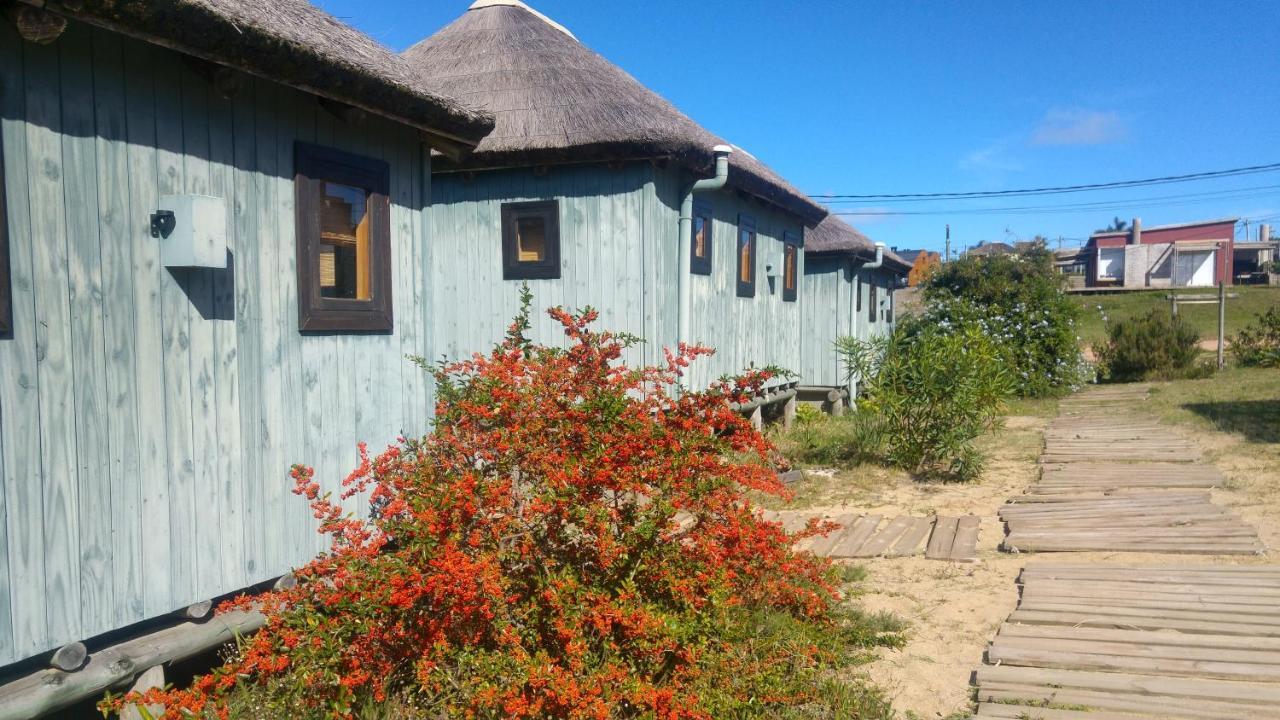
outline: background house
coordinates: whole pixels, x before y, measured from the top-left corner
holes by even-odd
[[[254,3],[210,0],[198,3],[68,3],[57,5],[70,19],[33,6],[18,6],[12,15],[56,31],[29,42],[7,19],[0,22],[0,146],[3,158],[0,251],[12,274],[0,350],[0,662],[12,663],[269,580],[312,558],[324,545],[306,503],[291,495],[290,463],[313,462],[329,489],[355,465],[357,441],[378,445],[428,428],[428,380],[404,355],[428,355],[424,282],[431,145],[456,149],[472,145],[492,127],[492,118],[427,89],[394,54],[301,0]]]
[[[935,269],[941,266],[942,260],[940,253],[926,250],[904,250],[896,248],[892,248],[896,255],[911,266],[907,279],[907,285],[914,288],[924,282]]]
[[[733,148],[723,188],[696,193],[684,225],[680,219],[694,182],[715,175],[714,147],[727,144],[575,38],[568,29],[516,0],[480,0],[458,19],[403,53],[422,80],[495,113],[498,127],[464,160],[441,159],[433,165],[432,244],[428,251],[428,308],[467,303],[467,314],[428,311],[426,330],[435,357],[465,355],[499,340],[515,309],[520,286],[527,281],[539,308],[555,305],[599,308],[602,327],[632,333],[647,340],[627,358],[632,362],[662,362],[662,349],[684,341],[714,346],[717,355],[693,368],[691,382],[696,386],[753,365],[796,367],[802,304],[796,291],[803,276],[803,231],[827,213],[743,149]],[[559,342],[563,335],[542,315],[534,329],[540,341]]]
[[[1233,282],[1232,270],[1235,218],[1168,225],[1143,228],[1140,219],[1135,218],[1128,230],[1093,233],[1084,247],[1089,263],[1086,281],[1087,287],[1160,287],[1181,286],[1204,287]]]
[[[895,290],[912,266],[890,250],[882,250],[880,267],[873,267],[878,249],[865,235],[836,216],[830,215],[805,235],[805,272],[802,286],[802,301],[805,309],[801,334],[801,362],[798,366],[804,388],[840,391],[851,397],[857,378],[851,379],[834,347],[839,337],[855,337],[862,339],[891,332],[896,321]]]

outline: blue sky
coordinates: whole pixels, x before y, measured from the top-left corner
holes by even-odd
[[[738,0],[615,2],[604,0],[531,0],[532,6],[565,25],[583,41],[712,130],[760,157],[805,192],[861,194],[972,191],[1118,181],[1280,162],[1280,1],[958,2],[867,2]],[[1280,171],[1220,180],[1037,198],[832,206],[839,211],[926,211],[939,214],[854,216],[846,218],[876,239],[901,247],[942,248],[945,224],[950,223],[954,247],[1044,235],[1070,246],[1113,218],[1140,216],[1146,226],[1229,216],[1264,217],[1280,227]],[[318,0],[320,5],[398,51],[464,13],[469,0]],[[1119,205],[1047,212],[1036,209],[1001,215],[973,210],[1111,202]]]

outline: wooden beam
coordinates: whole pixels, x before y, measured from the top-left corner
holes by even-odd
[[[101,694],[111,688],[130,683],[145,670],[198,655],[260,629],[265,622],[265,617],[257,611],[233,611],[218,615],[204,623],[185,622],[94,652],[84,667],[77,672],[69,673],[54,669],[43,670],[0,686],[0,720],[16,720],[42,716]]]
[[[83,643],[76,641],[63,646],[54,652],[50,660],[51,667],[66,672],[73,672],[79,670],[83,665],[88,655],[87,647]]]
[[[433,148],[452,160],[459,161],[466,157],[473,150],[472,146],[466,144],[429,131],[423,131],[424,140]]]

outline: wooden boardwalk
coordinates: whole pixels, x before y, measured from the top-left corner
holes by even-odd
[[[809,538],[796,546],[824,557],[845,558],[899,557],[925,554],[927,558],[971,563],[977,559],[977,543],[980,520],[977,516],[900,517],[886,518],[880,515],[851,513],[832,515],[800,511],[765,512],[766,519],[781,522],[786,529],[793,532],[803,528],[811,518],[819,518],[840,524],[842,528],[822,537]]]
[[[977,670],[978,718],[1022,718],[1030,720],[1119,720],[1123,718],[1188,718],[1192,719],[1280,718],[1280,567],[1252,565],[1213,565],[1149,566],[1048,563],[1030,565],[1022,571],[1020,603],[989,646],[986,663]]]
[[[1046,429],[1040,479],[999,511],[1008,531],[1001,548],[1013,552],[1109,551],[1241,555],[1256,554],[1264,550],[1255,530],[1228,508],[1212,504],[1209,490],[1224,483],[1220,471],[1199,463],[1199,449],[1139,412],[1149,392],[1145,385],[1095,388],[1061,402],[1059,417]]]

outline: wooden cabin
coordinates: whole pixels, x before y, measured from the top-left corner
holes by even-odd
[[[106,0],[18,4],[0,19],[0,149],[3,153],[0,232],[0,463],[0,665],[40,666],[52,649],[81,640],[94,652],[102,635],[271,579],[312,558],[323,547],[307,504],[291,494],[290,463],[313,463],[331,487],[356,464],[358,440],[379,446],[428,427],[429,380],[404,357],[432,354],[427,317],[431,149],[459,153],[492,129],[492,118],[433,91],[393,53],[302,0],[119,3]]]
[[[636,334],[647,341],[627,358],[631,362],[662,363],[662,349],[686,340],[717,348],[716,356],[695,366],[690,380],[695,386],[754,365],[797,368],[803,312],[804,232],[827,212],[744,150],[732,147],[723,188],[692,193],[694,182],[715,175],[715,147],[727,144],[575,38],[570,31],[517,0],[478,0],[460,18],[403,53],[425,82],[496,114],[496,129],[462,160],[439,158],[433,165],[429,305],[464,303],[473,311],[463,315],[432,313],[425,329],[438,354],[456,358],[498,341],[517,307],[519,288],[527,281],[539,306],[596,307],[601,313],[600,327]],[[544,316],[537,328],[541,340],[553,342],[562,336]],[[693,202],[684,225],[680,210],[692,194]]]
[[[800,372],[806,397],[821,391],[828,402],[838,403],[841,397],[852,397],[856,388],[835,348],[835,341],[842,336],[864,339],[891,332],[896,320],[895,291],[911,269],[911,265],[891,251],[880,246],[880,265],[876,268],[877,246],[862,233],[835,215],[830,215],[805,235],[805,267],[802,287],[803,305],[811,311],[805,314],[802,332]]]

